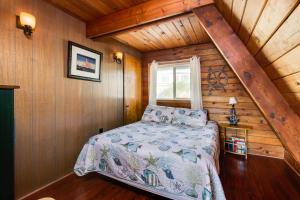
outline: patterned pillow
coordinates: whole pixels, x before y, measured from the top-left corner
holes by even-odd
[[[173,119],[173,115],[175,108],[162,106],[152,105],[148,105],[142,117],[142,121],[160,122],[167,123],[171,123],[172,119]]]
[[[207,122],[207,110],[205,109],[195,109],[197,110],[182,108],[176,108],[174,112],[174,118],[173,116],[172,124],[177,125],[184,125],[194,127],[196,128],[197,127],[205,126]]]

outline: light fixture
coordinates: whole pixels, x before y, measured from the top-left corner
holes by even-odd
[[[236,103],[237,105],[237,101],[235,97],[230,97],[229,100],[229,104],[233,106],[233,108]]]
[[[235,97],[230,97],[229,100],[229,104],[233,106],[232,107],[230,110],[230,116],[228,118],[230,125],[236,126],[238,123],[239,119],[237,117],[235,108],[235,104],[237,104],[237,101]]]
[[[122,62],[123,57],[123,53],[121,52],[116,52],[113,54],[113,58],[114,62],[118,63],[116,64],[121,64]]]
[[[25,35],[29,38],[31,37],[36,25],[36,20],[34,16],[30,14],[25,12],[21,12],[19,16],[16,17],[16,24],[17,28],[19,28],[23,30]]]

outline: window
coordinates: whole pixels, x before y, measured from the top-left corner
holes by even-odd
[[[157,99],[190,99],[190,68],[189,64],[181,64],[183,65],[178,65],[174,66],[170,65],[160,65],[160,66],[157,70]]]

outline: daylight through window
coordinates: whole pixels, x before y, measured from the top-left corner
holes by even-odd
[[[190,67],[187,63],[186,65],[178,65],[174,66],[170,65],[160,65],[160,66],[157,71],[157,99],[190,99]]]

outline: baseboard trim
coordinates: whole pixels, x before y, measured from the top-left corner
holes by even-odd
[[[282,157],[278,157],[270,155],[262,154],[248,153],[248,155],[252,155],[256,156],[265,157],[277,159],[283,160],[283,158]]]
[[[63,179],[68,178],[66,177],[70,176],[74,174],[74,172],[71,172],[67,174],[47,184],[33,191],[28,194],[17,199],[18,200],[22,200],[32,195],[37,192],[42,191],[40,190],[47,188],[45,187],[49,187],[49,186],[62,180]]]

